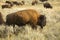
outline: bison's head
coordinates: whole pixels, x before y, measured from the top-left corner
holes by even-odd
[[[38,20],[37,24],[40,26],[41,26],[42,29],[44,25],[45,27],[46,23],[46,16],[44,15],[40,15],[38,19]]]

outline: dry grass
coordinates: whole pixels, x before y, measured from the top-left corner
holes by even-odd
[[[12,13],[20,10],[29,9],[30,8],[30,9],[34,9],[38,11],[38,13],[43,14],[43,15],[46,15],[47,18],[47,23],[46,26],[44,27],[44,29],[41,29],[39,26],[37,26],[38,27],[37,30],[33,30],[33,29],[32,30],[30,25],[25,25],[23,28],[21,27],[16,26],[16,28],[15,28],[16,30],[15,30],[15,34],[13,33],[14,31],[13,31],[13,27],[12,26],[4,26],[4,25],[0,25],[0,40],[60,40],[60,3],[58,1],[57,2],[55,1],[54,2],[49,1],[52,5],[53,6],[53,9],[45,9],[42,4],[39,4],[34,6],[32,6],[31,5],[29,6],[29,5],[24,5],[24,6],[15,6],[9,9],[8,8],[2,9],[0,5],[0,12],[2,12],[4,20],[6,21],[5,19],[7,14]],[[56,2],[56,3],[55,2]]]

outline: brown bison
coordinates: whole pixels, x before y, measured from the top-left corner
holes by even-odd
[[[52,7],[49,3],[45,3],[42,5],[46,8],[52,8]]]
[[[0,13],[0,25],[4,23],[4,22],[1,12]]]
[[[13,25],[14,28],[15,24],[19,26],[24,25],[29,23],[30,24],[34,27],[35,26],[36,26],[39,15],[35,10],[29,9],[30,10],[25,10],[16,12],[11,14],[8,14],[6,18],[6,24],[9,25]]]
[[[28,9],[28,10],[22,10],[22,11],[15,12],[15,13],[9,14],[6,16],[6,23],[7,25],[13,25],[13,27],[15,27],[15,25],[22,26],[26,24],[30,24],[34,30],[36,27],[37,23],[41,22],[42,23],[42,21],[44,21],[44,16],[43,16],[40,18],[40,14],[37,13],[38,12],[32,9]],[[37,24],[40,25],[40,26],[44,24]],[[39,21],[41,19],[41,21]],[[40,18],[40,19],[39,18]],[[39,20],[38,19],[39,19]]]

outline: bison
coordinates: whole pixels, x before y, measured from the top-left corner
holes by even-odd
[[[24,10],[20,11],[10,14],[9,13],[6,17],[6,24],[9,25],[13,25],[14,28],[16,26],[14,25],[22,26],[20,25],[31,24],[33,29],[34,28],[35,28],[38,18],[39,14],[34,10],[30,9],[28,10]]]
[[[46,16],[44,15],[40,15],[40,17],[38,19],[37,25],[39,25],[43,30],[43,28],[46,24]]]
[[[13,13],[7,15],[6,18],[6,24],[9,25],[13,25],[14,28],[16,26],[14,25],[22,26],[28,24],[30,24],[32,27],[32,29],[36,29],[37,28],[36,25],[44,26],[45,25],[44,22],[44,18],[45,20],[44,16],[40,16],[40,15],[37,11],[32,9],[27,9],[29,10],[24,10]],[[39,20],[38,21],[38,19],[39,19]],[[42,20],[40,20],[40,19],[41,19]],[[40,25],[39,23],[40,22]]]
[[[52,7],[49,3],[45,3],[42,5],[46,8],[52,8]]]
[[[0,25],[4,23],[5,23],[2,16],[1,11],[0,13]]]

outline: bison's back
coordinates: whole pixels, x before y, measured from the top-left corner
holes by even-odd
[[[25,10],[17,12],[17,15],[21,17],[22,17],[24,22],[30,21],[33,22],[37,22],[39,15],[37,12],[37,11],[30,9],[29,10]]]

